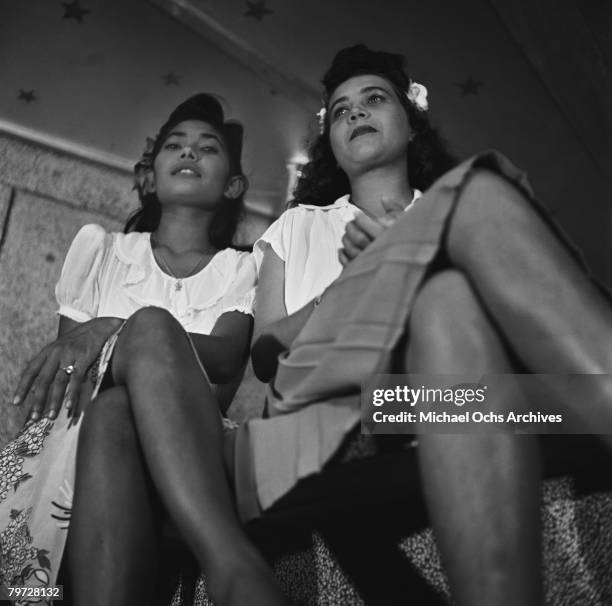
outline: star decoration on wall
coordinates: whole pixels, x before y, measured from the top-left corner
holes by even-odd
[[[462,96],[474,95],[478,95],[480,87],[482,87],[484,83],[474,80],[470,75],[465,81],[454,83],[460,90]]]
[[[63,2],[62,5],[65,11],[63,17],[65,19],[73,19],[82,25],[84,16],[91,13],[91,10],[82,8],[80,5],[79,0],[74,0],[69,3]]]
[[[32,102],[37,100],[37,98],[34,90],[28,90],[20,89],[19,92],[18,99],[28,104]]]
[[[258,21],[261,22],[266,15],[274,13],[269,9],[265,5],[265,0],[253,1],[246,0],[246,3],[248,8],[244,15],[248,17],[252,17]]]
[[[168,86],[175,85],[173,86],[178,86],[180,83],[180,76],[175,73],[171,71],[166,74],[162,76],[162,81],[163,79],[165,85]]]

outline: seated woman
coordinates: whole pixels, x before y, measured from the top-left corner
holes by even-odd
[[[272,381],[267,400],[268,419],[250,421],[236,436],[237,470],[252,466],[252,488],[244,478],[236,486],[242,519],[252,518],[288,493],[300,479],[322,470],[341,446],[356,439],[362,381],[376,373],[393,372],[454,375],[520,372],[605,375],[578,394],[550,394],[593,429],[594,419],[612,421],[612,309],[609,299],[590,279],[535,202],[523,175],[497,152],[483,153],[456,166],[428,122],[426,89],[406,77],[401,56],[367,49],[361,45],[339,51],[323,80],[325,93],[320,135],[313,145],[310,162],[302,169],[292,205],[255,244],[259,270],[252,359],[259,378]],[[454,601],[460,605],[542,605],[538,454],[535,436],[507,434],[420,435],[419,457],[426,499]],[[488,405],[500,411],[530,406],[501,392]]]
[[[161,524],[168,516],[207,573],[210,593],[218,604],[287,604],[264,561],[246,538],[238,522],[224,468],[222,411],[226,410],[232,386],[243,371],[249,347],[255,268],[250,254],[232,247],[247,184],[241,168],[242,125],[224,119],[222,107],[212,95],[198,94],[176,107],[135,168],[142,207],[127,223],[125,233],[107,233],[97,225],[84,226],[71,244],[56,291],[60,317],[59,338],[47,347],[27,366],[14,398],[32,409],[24,430],[0,453],[0,540],[1,544],[0,581],[5,586],[49,587],[56,584],[64,548],[74,604],[151,604],[159,565]]]

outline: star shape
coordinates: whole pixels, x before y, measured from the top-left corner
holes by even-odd
[[[465,81],[454,83],[460,90],[461,96],[476,95],[479,93],[479,89],[483,84],[482,82],[474,80],[471,76],[464,80]]]
[[[274,13],[269,9],[265,5],[265,0],[253,1],[245,0],[248,7],[247,11],[244,14],[244,16],[251,17],[261,22],[266,15]]]
[[[166,86],[174,85],[177,86],[180,84],[180,78],[177,74],[172,71],[171,71],[166,74],[162,76],[162,78]]]
[[[37,98],[34,90],[28,90],[20,89],[19,92],[18,99],[23,101],[28,104],[32,102],[37,100]]]
[[[62,7],[63,5],[65,11],[63,17],[65,19],[73,19],[82,25],[84,16],[91,13],[91,11],[80,6],[79,0],[73,0],[71,3],[62,2]]]

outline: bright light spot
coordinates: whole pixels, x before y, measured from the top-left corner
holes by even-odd
[[[307,155],[304,151],[298,151],[291,157],[290,162],[292,164],[300,166],[305,164],[308,163],[309,159]]]

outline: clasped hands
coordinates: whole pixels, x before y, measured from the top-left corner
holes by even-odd
[[[344,267],[369,245],[401,216],[405,209],[404,205],[396,199],[382,198],[381,203],[385,212],[383,215],[376,217],[369,215],[364,212],[360,212],[354,219],[347,224],[344,235],[342,239],[342,246],[338,254],[340,262]]]
[[[35,357],[30,360],[20,377],[13,399],[13,405],[24,405],[30,408],[27,421],[36,421],[46,415],[51,420],[55,419],[63,401],[73,419],[77,419],[91,397],[92,385],[86,380],[88,371],[97,358],[105,341],[120,324],[117,318],[96,318],[79,324],[42,349]]]

